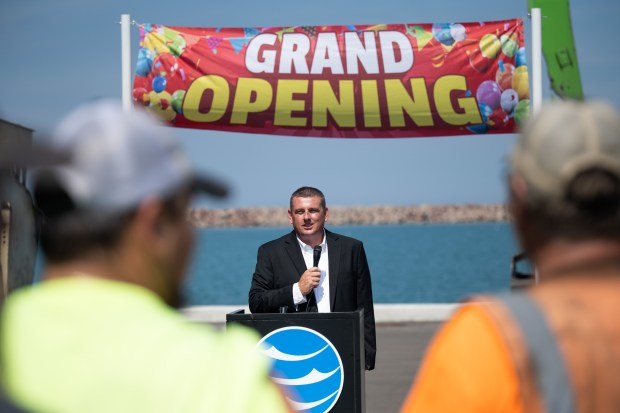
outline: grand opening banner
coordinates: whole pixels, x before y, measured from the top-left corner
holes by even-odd
[[[529,112],[529,86],[522,19],[470,23],[319,26],[261,28],[194,28],[140,24],[140,46],[134,81],[133,97],[136,105],[144,106],[172,126],[238,132],[316,137],[374,138],[421,137],[515,132],[516,126]]]

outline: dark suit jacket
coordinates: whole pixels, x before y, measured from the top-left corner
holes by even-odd
[[[329,259],[329,281],[330,307],[332,312],[341,312],[356,311],[360,306],[364,308],[365,363],[367,369],[372,370],[375,364],[376,340],[374,313],[370,273],[364,248],[361,241],[331,232],[326,230]],[[295,232],[293,231],[282,237],[259,246],[256,266],[249,295],[249,308],[252,313],[269,313],[278,312],[281,307],[287,307],[287,312],[306,311],[306,303],[299,305],[297,310],[293,301],[292,287],[307,268]],[[316,301],[309,299],[311,303],[310,311],[316,311]]]

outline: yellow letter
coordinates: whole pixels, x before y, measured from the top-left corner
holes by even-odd
[[[224,77],[213,75],[207,75],[196,79],[190,86],[186,93],[183,105],[183,113],[186,119],[197,122],[214,122],[220,120],[226,112],[229,100],[229,85]],[[213,95],[210,102],[205,100],[208,100],[207,91],[212,91]],[[200,110],[206,106],[208,108],[205,113]]]
[[[372,127],[381,127],[381,119],[377,86],[376,80],[361,80],[362,96],[362,103],[364,115],[364,126],[369,128]]]
[[[274,125],[279,126],[292,126],[303,127],[307,125],[307,118],[292,117],[291,114],[294,111],[305,111],[305,100],[297,100],[292,98],[294,94],[302,93],[306,94],[308,90],[308,80],[298,80],[282,79],[278,81],[276,96],[276,106],[274,120]]]
[[[343,80],[339,81],[339,94],[340,100],[336,97],[328,80],[317,80],[313,82],[312,107],[312,126],[317,127],[327,127],[327,111],[329,111],[337,125],[341,127],[355,127],[355,113],[353,91],[353,82],[350,80]]]
[[[433,122],[426,86],[423,78],[411,78],[410,81],[413,99],[400,80],[396,79],[389,79],[385,81],[386,96],[388,105],[388,110],[391,127],[404,127],[406,123],[402,112],[406,112],[417,126],[432,126]]]
[[[273,96],[273,92],[268,81],[263,79],[243,78],[239,78],[237,84],[234,100],[230,124],[247,124],[248,113],[255,113],[264,111],[269,108]],[[254,95],[253,101],[251,100]]]
[[[452,91],[456,90],[467,91],[466,80],[464,76],[456,75],[448,75],[440,78],[436,81],[434,88],[434,98],[438,113],[445,122],[452,125],[461,126],[469,124],[481,124],[482,120],[474,97],[457,98],[459,112],[455,111],[452,105],[451,96]]]

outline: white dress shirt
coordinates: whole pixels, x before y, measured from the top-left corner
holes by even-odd
[[[329,283],[329,266],[328,249],[325,234],[324,234],[322,243],[320,245],[322,250],[318,266],[321,272],[321,275],[319,285],[314,289],[314,293],[317,303],[318,312],[330,312]],[[307,269],[313,267],[314,252],[312,247],[306,244],[297,237]],[[293,284],[293,297],[295,305],[301,304],[306,302],[306,298],[301,292],[298,283]]]

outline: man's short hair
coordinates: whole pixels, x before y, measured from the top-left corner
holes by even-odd
[[[294,191],[290,198],[290,208],[292,211],[293,205],[293,198],[299,197],[303,198],[316,197],[320,197],[321,201],[321,206],[324,210],[326,207],[326,203],[324,194],[320,190],[316,188],[307,186],[303,186]]]
[[[527,124],[512,154],[512,173],[521,177],[527,185],[524,218],[530,227],[537,232],[543,241],[554,238],[563,238],[576,240],[594,237],[620,239],[620,117],[613,107],[601,102],[587,102],[565,101],[550,104]]]

